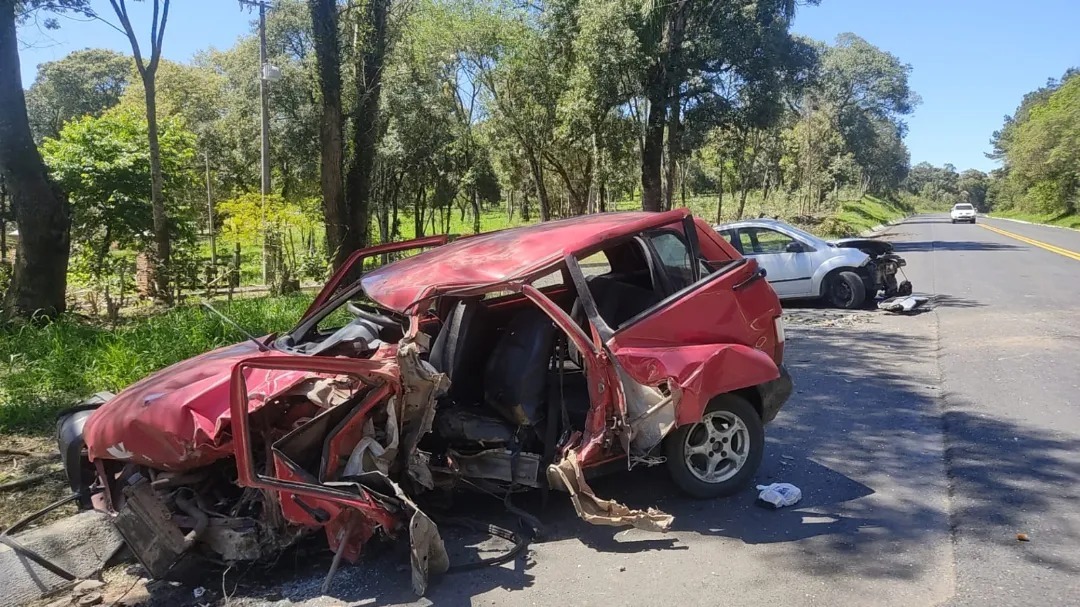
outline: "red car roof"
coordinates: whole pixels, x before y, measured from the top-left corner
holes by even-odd
[[[418,301],[444,292],[501,284],[525,278],[558,262],[567,255],[590,249],[610,239],[633,234],[652,227],[670,224],[691,215],[687,208],[660,213],[640,212],[601,213],[523,226],[464,238],[371,271],[361,279],[367,297],[390,309],[403,311]]]

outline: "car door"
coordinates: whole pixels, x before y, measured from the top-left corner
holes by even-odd
[[[813,270],[811,256],[811,247],[787,234],[773,229],[760,226],[749,226],[738,228],[738,239],[739,247],[744,255],[755,258],[766,271],[766,279],[780,298],[805,297],[813,295],[811,291]]]

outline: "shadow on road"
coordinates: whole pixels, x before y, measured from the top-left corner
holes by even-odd
[[[1024,248],[1013,244],[978,241],[953,241],[936,240],[932,241],[918,241],[894,242],[894,248],[897,253],[910,252],[922,252],[938,250],[955,251],[1005,251],[1018,250]]]
[[[936,294],[930,296],[930,303],[932,307],[968,308],[985,307],[985,304],[978,301],[967,298],[959,297],[946,294]]]
[[[780,570],[798,570],[821,577],[848,576],[876,579],[917,580],[933,565],[933,555],[949,546],[950,513],[946,510],[945,447],[952,466],[951,481],[973,498],[959,507],[959,514],[995,523],[974,531],[984,541],[1015,543],[1021,556],[1064,569],[1073,565],[1018,544],[1013,537],[994,537],[998,529],[1019,527],[1021,518],[1051,507],[1041,494],[1018,490],[1018,480],[1074,492],[1080,487],[1080,468],[1075,463],[1076,444],[1023,425],[972,414],[957,406],[942,417],[941,403],[926,371],[926,359],[935,355],[932,342],[895,331],[874,331],[874,326],[842,329],[802,328],[790,331],[787,364],[796,382],[796,393],[776,421],[767,428],[767,451],[754,483],[791,482],[802,488],[804,499],[794,507],[776,511],[755,507],[753,488],[727,499],[697,501],[679,495],[662,466],[608,476],[592,481],[597,494],[640,508],[655,506],[676,516],[672,532],[663,534],[588,525],[577,518],[565,494],[554,493],[543,510],[539,491],[517,497],[515,504],[539,515],[545,527],[543,540],[511,564],[434,579],[427,598],[438,605],[471,604],[476,596],[495,589],[520,590],[539,584],[568,584],[567,578],[539,579],[530,570],[533,564],[556,556],[558,542],[578,542],[592,551],[648,554],[701,548],[701,537],[722,537],[765,548],[793,543],[791,549],[755,552],[762,565]],[[287,553],[269,570],[225,577],[233,605],[282,601],[286,604],[316,597],[330,560],[319,537],[306,547]],[[412,602],[406,546],[400,541],[393,545],[370,544],[358,565],[340,569],[330,594],[343,602],[375,605]],[[463,494],[447,513],[518,529],[517,520],[490,496]],[[490,555],[507,547],[444,528],[446,543],[456,563]],[[736,544],[709,544],[709,562],[723,561],[722,550],[739,551]],[[207,588],[221,587],[222,573],[220,568],[205,575]],[[589,560],[583,559],[576,570],[588,578]]]

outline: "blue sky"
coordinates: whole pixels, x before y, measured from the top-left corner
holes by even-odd
[[[1075,31],[1080,19],[1080,0],[911,0],[886,2],[882,0],[824,0],[818,7],[801,7],[794,29],[799,33],[830,42],[838,34],[850,30],[912,65],[911,84],[924,101],[909,118],[907,142],[914,162],[927,161],[939,165],[950,161],[961,170],[971,167],[989,171],[995,164],[984,157],[992,131],[1000,127],[1004,116],[1013,112],[1023,95],[1080,62],[1080,38]],[[248,31],[253,15],[240,10],[235,0],[174,0],[165,39],[165,55],[172,60],[185,61],[201,48],[230,46],[238,36]],[[102,23],[62,20],[62,30],[45,32],[30,24],[20,30],[23,82],[27,87],[33,80],[37,64],[61,58],[72,50],[89,47],[106,47],[130,53],[125,37]],[[135,23],[150,23],[145,2],[130,2]],[[93,0],[102,13],[110,12],[106,0]]]

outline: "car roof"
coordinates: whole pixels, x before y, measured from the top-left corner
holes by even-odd
[[[723,223],[714,226],[716,230],[746,227],[751,227],[755,226],[762,227],[780,227],[791,228],[791,225],[779,220],[768,218],[761,218],[757,219],[749,219]]]
[[[687,208],[664,212],[632,212],[602,213],[534,224],[466,237],[370,271],[360,280],[367,296],[384,307],[403,312],[419,301],[444,293],[494,286],[528,278],[558,263],[566,256],[596,248],[606,241],[634,234],[646,229],[671,224],[691,215]]]

